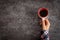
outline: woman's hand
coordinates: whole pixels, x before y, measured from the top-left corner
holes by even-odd
[[[49,30],[50,24],[49,20],[47,19],[43,20],[42,18],[42,30]]]

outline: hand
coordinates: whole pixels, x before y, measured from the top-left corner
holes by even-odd
[[[47,19],[43,20],[42,18],[42,30],[49,30],[50,24],[49,20]]]

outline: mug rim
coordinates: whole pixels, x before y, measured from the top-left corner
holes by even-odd
[[[38,11],[38,15],[40,18],[44,18],[47,17],[48,13],[48,9],[46,8],[39,8]],[[46,10],[47,11],[47,15],[45,17],[41,17],[40,15],[40,11],[43,11],[41,10]]]

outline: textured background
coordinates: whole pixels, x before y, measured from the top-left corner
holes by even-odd
[[[60,22],[60,0],[0,0],[0,40],[38,40],[40,35],[39,36],[40,32],[40,27],[38,23],[39,21],[37,14],[38,8],[39,8],[43,7],[48,8],[49,12],[48,18],[49,18],[51,24],[50,31],[50,40],[60,40],[60,24],[59,26]]]

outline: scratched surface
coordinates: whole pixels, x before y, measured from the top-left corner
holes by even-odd
[[[40,28],[41,28],[38,23],[39,21],[37,14],[38,8],[39,8],[43,7],[48,8],[49,13],[48,18],[49,19],[51,24],[50,29],[50,33],[49,31],[50,36],[50,40],[60,40],[60,0],[0,0],[0,40],[39,40],[39,35],[40,37],[39,33],[40,35]]]

